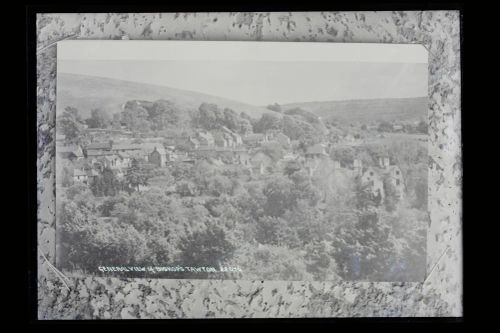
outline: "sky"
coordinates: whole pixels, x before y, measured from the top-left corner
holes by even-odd
[[[423,46],[416,44],[336,43],[205,41],[118,41],[67,40],[57,43],[58,72],[89,75],[165,86],[204,93],[261,106],[276,102],[280,104],[299,102],[382,98],[422,97],[427,95],[428,52]]]
[[[419,97],[427,95],[427,64],[395,63],[343,62],[297,61],[278,62],[274,61],[198,60],[169,60],[165,61],[151,60],[59,60],[57,72],[89,75],[159,85],[200,92],[243,102],[254,105],[267,105],[275,102],[282,104],[297,102],[361,99]]]

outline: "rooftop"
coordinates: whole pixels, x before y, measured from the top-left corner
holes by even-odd
[[[253,133],[251,134],[247,134],[243,139],[243,140],[250,141],[255,141],[260,140],[266,137],[265,136],[265,135],[261,133]]]
[[[142,148],[141,144],[125,143],[113,143],[112,148],[112,150],[139,150]]]
[[[111,149],[111,143],[109,142],[93,142],[95,143],[91,143],[88,145],[86,147],[87,150],[102,149]]]
[[[93,150],[88,150],[87,152],[87,156],[89,157],[104,156],[113,154],[113,153],[109,151]]]
[[[83,153],[81,147],[76,145],[72,145],[68,146],[59,146],[55,149],[59,153],[72,153],[76,156],[79,157],[83,157]]]

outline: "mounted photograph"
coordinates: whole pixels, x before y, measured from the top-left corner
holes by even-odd
[[[428,52],[418,44],[382,44],[273,42],[84,40],[68,40],[57,43],[56,132],[56,267],[67,276],[109,276],[137,278],[313,281],[423,282],[426,276],[427,232],[429,223],[428,196]]]

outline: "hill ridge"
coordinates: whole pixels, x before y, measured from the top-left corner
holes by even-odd
[[[228,107],[239,113],[243,112],[247,113],[250,117],[258,118],[264,113],[272,113],[279,116],[279,113],[260,107],[233,100],[218,96],[211,95],[195,91],[180,89],[171,87],[103,77],[87,75],[67,73],[58,73],[57,80],[57,109],[61,110],[68,106],[76,107],[81,113],[83,117],[88,117],[92,108],[102,107],[113,113],[120,112],[123,104],[130,100],[139,100],[154,101],[162,99],[171,101],[183,110],[196,109],[204,102],[209,103],[214,103],[223,108]]]
[[[333,118],[340,121],[362,121],[385,120],[417,120],[421,118],[427,118],[428,106],[428,99],[425,95],[420,97],[387,98],[373,99],[358,99],[308,102],[298,103],[290,103],[281,105],[282,110],[284,111],[299,107],[304,110],[311,112],[324,119]]]

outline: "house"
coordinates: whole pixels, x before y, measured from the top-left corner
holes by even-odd
[[[117,169],[119,170],[124,169],[130,167],[131,163],[131,159],[127,153],[118,153],[116,154],[103,156],[102,159],[104,162],[106,167],[108,167],[112,169]]]
[[[397,196],[401,199],[404,195],[405,191],[405,186],[402,172],[398,165],[387,166],[386,173],[388,180],[392,185],[395,188]]]
[[[388,168],[390,165],[390,161],[389,157],[385,156],[382,156],[378,158],[378,163],[380,168]]]
[[[211,133],[214,139],[214,142],[217,147],[230,147],[234,146],[233,139],[230,135],[224,132],[220,131],[215,131]]]
[[[200,147],[200,143],[196,138],[190,137],[189,137],[186,142],[186,144],[191,150],[198,149]]]
[[[149,162],[158,166],[159,167],[163,167],[166,165],[167,157],[167,153],[164,146],[162,142],[145,142],[139,145],[140,149],[131,153],[133,154],[140,155]]]
[[[147,156],[146,154],[145,156],[142,150],[138,151],[134,150],[135,151],[121,152],[117,154],[122,158],[122,166],[123,168],[127,168],[131,166],[133,160],[146,160]]]
[[[214,139],[211,133],[210,133],[206,131],[201,131],[197,133],[197,138],[200,144],[200,146],[214,146]]]
[[[217,147],[215,150],[216,157],[222,159],[225,163],[232,164],[239,164],[247,166],[251,165],[250,164],[250,159],[249,154],[247,149],[242,147],[236,148],[238,147],[233,147],[227,148]]]
[[[87,179],[89,184],[93,183],[97,178],[99,175],[99,174],[96,170],[92,169],[88,169],[85,171],[87,174]]]
[[[322,144],[315,144],[315,145],[308,147],[305,154],[306,158],[319,158],[328,156],[325,148]]]
[[[267,142],[269,140],[268,139],[267,135],[260,133],[250,133],[252,134],[247,134],[246,136],[242,138],[243,143],[244,143],[251,146],[256,146]]]
[[[116,154],[121,158],[120,167],[123,168],[129,168],[131,165],[132,160],[134,157],[134,153],[128,152],[120,152]]]
[[[112,141],[108,141],[104,142],[95,142],[88,144],[85,148],[85,155],[88,157],[95,157],[108,155],[113,153],[111,150],[112,145]]]
[[[88,158],[96,158],[105,156],[114,154],[112,153],[114,152],[103,150],[90,150],[86,152],[87,159]]]
[[[279,130],[273,129],[275,130],[270,130],[266,133],[268,141],[269,140],[273,140],[278,142],[283,146],[288,147],[291,143],[291,142],[290,138]]]
[[[291,142],[289,137],[286,135],[280,132],[274,136],[274,140],[278,141],[281,145],[285,146],[289,146]]]
[[[235,132],[224,126],[222,126],[221,130],[231,137],[231,141],[232,140],[234,145],[237,146],[242,145],[243,143],[242,137],[238,134]]]
[[[362,173],[363,168],[363,164],[361,160],[359,159],[354,159],[353,164],[353,168],[355,171],[357,175],[361,175]]]
[[[75,182],[86,183],[88,182],[88,176],[86,171],[82,169],[76,168],[74,169],[73,170],[73,179]]]
[[[361,177],[361,184],[365,186],[369,186],[372,194],[375,196],[379,196],[382,200],[383,199],[385,194],[384,189],[383,180],[381,175],[375,168],[371,167],[370,167],[365,170],[365,171]]]
[[[387,157],[381,157],[379,160],[379,167],[370,167],[364,172],[361,178],[361,183],[370,185],[374,194],[380,193],[382,200],[387,193],[387,189],[385,186],[384,181],[385,179],[387,183],[392,185],[396,192],[396,196],[400,199],[405,195],[405,186],[403,174],[399,166],[390,164],[390,159]]]
[[[138,151],[142,149],[143,148],[141,144],[127,143],[113,143],[111,149],[113,151],[117,153],[121,153],[133,151]]]
[[[72,161],[79,160],[83,159],[84,157],[83,151],[79,145],[71,145],[67,146],[57,146],[56,149],[57,155],[62,158],[65,159]]]
[[[251,166],[250,157],[247,151],[245,150],[246,151],[241,151],[237,154],[236,159],[236,164],[238,164],[242,165],[246,167],[250,167]]]
[[[111,150],[112,146],[112,142],[110,141],[106,141],[104,142],[93,142],[86,146],[85,149],[86,151],[97,150],[101,151],[104,150],[108,151]]]

